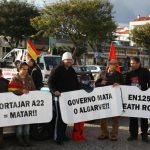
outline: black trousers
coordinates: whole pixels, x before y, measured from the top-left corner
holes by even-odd
[[[59,101],[54,101],[54,111],[55,115],[54,116],[56,117],[55,120],[54,136],[54,140],[57,141],[63,141],[64,138],[66,133],[67,124],[64,123],[62,119],[60,110]]]
[[[3,127],[0,127],[0,144],[2,144],[3,140]]]
[[[129,127],[129,131],[131,136],[136,137],[138,136],[138,126],[139,128],[138,121],[139,119],[138,118],[130,117]],[[141,128],[141,135],[143,136],[147,136],[148,128],[148,119],[144,118],[140,118]]]

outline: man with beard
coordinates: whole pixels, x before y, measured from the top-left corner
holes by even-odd
[[[59,96],[61,96],[61,93],[64,92],[72,91],[77,90],[79,89],[79,85],[76,72],[75,71],[72,67],[73,61],[73,60],[72,56],[70,52],[65,52],[62,56],[62,63],[52,70],[52,71],[49,78],[48,85],[51,92],[53,96],[54,102],[54,108],[56,115],[55,122],[54,139],[58,145],[62,145],[63,143],[63,141],[67,140],[67,138],[65,134],[66,130],[67,124],[64,123],[62,119],[60,110],[59,101]]]

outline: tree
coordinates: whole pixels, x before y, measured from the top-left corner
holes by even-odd
[[[133,41],[134,42],[135,42],[137,46],[145,48],[150,49],[150,24],[144,24],[146,25],[139,26],[135,28],[131,31],[131,38]]]
[[[36,7],[35,7],[31,4],[29,4],[25,1],[14,0],[6,1],[8,0],[3,0],[1,1],[0,2],[0,35],[3,35],[5,40],[7,41],[8,40],[7,37],[10,37],[10,39],[9,43],[11,48],[16,47],[17,47],[19,43],[23,38],[23,37],[27,37],[33,34],[35,34],[36,30],[32,27],[30,23],[30,19],[38,15],[39,15],[39,13]]]
[[[142,48],[147,48],[149,51],[149,64],[150,62],[150,24],[147,23],[147,24],[140,26],[139,26],[135,28],[131,31],[131,39],[134,40],[132,41],[136,43],[136,45]]]
[[[115,28],[116,26],[114,20],[113,22],[112,10],[112,6],[108,0],[74,0],[62,1],[60,0],[59,2],[45,6],[42,11],[40,16],[36,17],[31,21],[33,26],[39,32],[35,35],[53,36],[54,37],[60,34],[63,35],[68,35],[70,40],[73,42],[75,49],[76,55],[80,55],[86,51],[86,44],[89,42],[92,48],[98,43],[96,42],[103,42],[107,40],[112,34],[112,32]],[[81,54],[81,50],[82,48],[82,52]]]

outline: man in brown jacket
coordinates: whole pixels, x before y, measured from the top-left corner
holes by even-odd
[[[118,65],[116,60],[113,59],[109,61],[108,65],[108,69],[105,74],[103,72],[103,78],[97,81],[95,85],[98,87],[98,86],[102,86],[111,85],[116,86],[120,84],[123,84],[123,77],[121,73],[117,71],[117,69]],[[116,141],[118,136],[119,122],[119,117],[117,116],[115,117],[110,118],[112,119],[112,130],[110,134],[110,138],[112,141]],[[105,118],[100,120],[101,130],[101,134],[98,139],[101,140],[108,139],[109,137],[109,132],[107,126],[107,119]],[[99,82],[101,83],[98,83]]]

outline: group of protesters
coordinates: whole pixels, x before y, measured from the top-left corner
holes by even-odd
[[[101,86],[110,85],[117,86],[115,85],[120,84],[136,86],[142,90],[147,90],[150,86],[150,72],[146,69],[141,67],[140,60],[138,57],[132,57],[130,61],[131,70],[126,74],[126,77],[124,81],[123,80],[122,74],[117,71],[118,64],[116,60],[110,60],[108,64],[108,69],[106,73],[105,72],[101,73],[101,78],[97,80],[96,85],[97,86]],[[107,124],[106,119],[101,119],[101,134],[99,137],[100,140],[108,139],[109,137],[112,141],[116,141],[118,137],[119,121],[119,117],[113,117],[112,120],[112,131],[109,136],[109,133],[107,128]],[[126,139],[129,141],[137,140],[138,138],[138,118],[132,117],[130,117],[129,120],[129,130],[130,136]],[[141,124],[141,131],[142,141],[147,142],[148,142],[148,119],[146,118],[140,118]]]
[[[59,145],[63,145],[64,141],[68,141],[70,139],[66,135],[66,131],[67,125],[63,122],[60,110],[59,99],[62,92],[66,92],[78,90],[83,88],[83,85],[79,81],[76,73],[72,66],[74,61],[70,52],[65,52],[62,56],[62,63],[54,68],[51,72],[49,78],[48,82],[48,86],[52,95],[53,103],[54,117],[55,115],[54,122],[54,141]],[[113,59],[109,60],[106,71],[101,72],[99,78],[95,82],[95,87],[100,87],[110,85],[112,85],[112,88],[116,86],[123,85],[131,85],[139,87],[142,90],[147,90],[150,86],[150,72],[146,69],[141,67],[140,60],[137,56],[130,59],[131,70],[127,73],[125,81],[123,78],[123,76],[118,70],[118,62]],[[40,70],[33,59],[30,59],[28,63],[24,62],[19,65],[18,72],[10,81],[10,82],[3,78],[2,77],[2,71],[0,71],[0,92],[5,92],[9,91],[13,92],[18,95],[25,94],[29,93],[29,91],[38,90],[43,86],[42,81],[42,75]],[[112,131],[109,133],[107,122],[107,118],[100,119],[100,124],[101,130],[98,139],[101,140],[109,139],[113,141],[117,141],[118,137],[119,124],[120,116],[110,118],[112,121]],[[30,133],[30,125],[17,125],[16,128],[16,135],[18,139],[19,145],[24,146],[30,146],[32,145],[29,139]],[[127,140],[129,141],[138,140],[138,118],[131,117],[129,120],[129,129],[130,135]],[[84,122],[80,122],[74,124],[72,135],[72,140],[86,140],[86,137],[84,135]],[[142,141],[148,142],[148,118],[140,118],[141,122],[141,131]],[[0,146],[2,146],[3,140],[3,128],[0,128]]]
[[[58,66],[54,69],[50,75],[48,84],[51,92],[54,98],[55,104],[54,108],[55,107],[57,119],[55,123],[55,135],[54,140],[55,140],[57,144],[62,145],[63,143],[66,139],[67,138],[65,134],[67,125],[63,122],[60,111],[59,100],[59,96],[61,96],[61,93],[80,89],[81,87],[79,83],[78,84],[77,76],[73,68],[72,69],[73,60],[72,55],[68,52],[67,52],[63,54],[62,59],[63,63]],[[138,87],[142,90],[147,90],[150,86],[150,74],[148,70],[144,68],[142,68],[140,63],[140,59],[136,57],[132,57],[130,61],[131,69],[132,70],[127,73],[125,81],[123,80],[123,76],[118,70],[118,63],[117,61],[113,59],[108,62],[108,65],[106,71],[102,72],[99,79],[95,82],[95,86],[98,87],[109,85],[118,86],[122,84],[127,85],[133,85]],[[107,119],[102,119],[100,120],[101,132],[99,137],[97,138],[100,140],[109,139],[113,141],[117,141],[118,137],[119,121],[120,120],[119,116],[117,117],[110,118],[112,119],[112,131],[109,133],[107,126]],[[138,136],[138,118],[134,118],[132,117],[130,118],[129,129],[130,135],[128,139],[126,140],[130,141],[137,140]],[[83,134],[84,124],[84,122],[80,122],[75,124],[74,125],[72,137],[73,140],[84,140],[85,138]],[[142,141],[147,142],[148,142],[148,119],[144,118],[141,118],[141,131]]]

